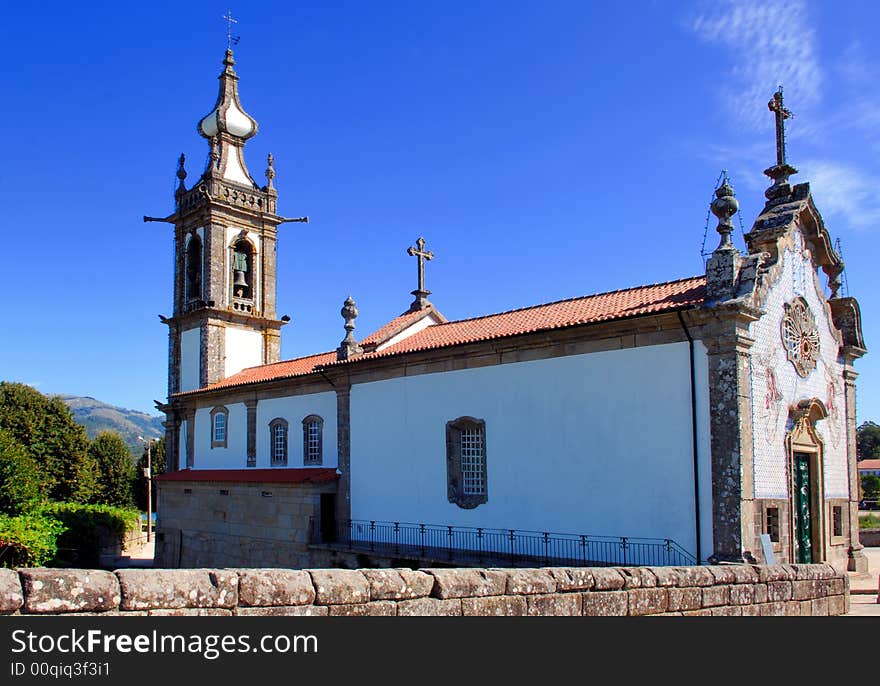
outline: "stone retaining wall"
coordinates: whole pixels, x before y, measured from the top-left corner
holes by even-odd
[[[222,569],[127,569],[115,571],[60,569],[0,569],[0,614],[148,615],[152,616],[205,615],[491,616],[496,615],[616,616],[661,615],[763,616],[840,615],[849,611],[849,580],[828,565],[722,565],[695,567],[491,569],[366,569],[362,570]]]

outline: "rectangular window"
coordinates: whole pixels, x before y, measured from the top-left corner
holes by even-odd
[[[306,462],[310,464],[321,464],[321,458],[320,426],[318,422],[312,421],[307,426],[307,443]]]
[[[281,424],[276,424],[273,428],[273,464],[282,464],[286,463],[287,455],[287,429],[285,425]]]
[[[838,537],[843,535],[843,510],[842,506],[832,506],[832,535]]]
[[[226,441],[226,415],[222,413],[219,413],[214,416],[214,443],[221,443]]]
[[[484,468],[484,458],[485,460],[483,429],[479,428],[466,428],[461,431],[461,465],[462,487],[464,495],[485,495]]]
[[[779,542],[780,538],[779,513],[779,507],[768,507],[766,510],[765,531],[769,536],[772,542]]]

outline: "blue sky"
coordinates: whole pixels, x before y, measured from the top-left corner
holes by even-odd
[[[417,267],[404,250],[423,234],[436,255],[427,273],[433,301],[448,318],[461,318],[567,297],[699,274],[707,208],[720,168],[730,170],[746,232],[763,205],[764,169],[774,162],[773,122],[765,104],[779,82],[785,85],[786,105],[797,114],[789,125],[788,158],[801,172],[793,181],[812,181],[814,197],[834,238],[841,238],[849,292],[860,299],[868,347],[880,342],[880,250],[880,95],[875,86],[880,54],[874,37],[880,12],[875,2],[760,2],[446,2],[267,2],[232,8],[241,42],[235,47],[242,103],[261,128],[245,150],[251,174],[261,182],[267,153],[274,152],[281,215],[310,215],[312,223],[281,226],[278,257],[278,311],[294,319],[283,331],[284,358],[333,349],[344,336],[339,310],[346,295],[354,295],[360,311],[356,333],[361,337],[409,307]],[[171,213],[177,156],[186,152],[191,181],[201,173],[208,147],[194,126],[213,106],[225,43],[224,4],[205,2],[118,3],[114,6],[50,3],[10,5],[4,12],[3,142],[4,332],[0,340],[0,378],[29,382],[44,392],[76,393],[144,411],[166,395],[167,333],[156,314],[171,315],[171,228],[142,222],[141,216]],[[859,360],[858,418],[880,420],[880,352]],[[718,242],[711,224],[708,249]]]

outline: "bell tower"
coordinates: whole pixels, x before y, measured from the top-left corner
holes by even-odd
[[[257,122],[242,109],[232,50],[227,49],[219,79],[219,94],[213,109],[197,123],[197,131],[208,141],[209,153],[206,169],[193,185],[187,189],[184,155],[179,158],[174,213],[164,218],[147,217],[143,219],[174,224],[174,261],[173,316],[160,318],[169,328],[168,405],[162,408],[174,415],[174,394],[205,387],[246,368],[280,360],[280,329],[286,322],[276,318],[276,254],[277,226],[290,221],[308,222],[308,218],[286,219],[276,214],[277,194],[273,182],[274,177],[273,156],[269,155],[265,186],[259,187],[250,175],[244,159],[244,144],[258,132]],[[170,418],[178,426],[182,417]]]

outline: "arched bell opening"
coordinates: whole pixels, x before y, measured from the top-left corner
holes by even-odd
[[[198,235],[193,234],[190,238],[187,244],[186,250],[185,269],[185,301],[188,303],[200,299],[202,295],[202,243]]]
[[[234,309],[249,313],[254,312],[254,301],[256,297],[257,278],[256,269],[256,251],[254,245],[247,238],[240,234],[230,246],[231,259],[229,280],[231,293],[231,302]]]

